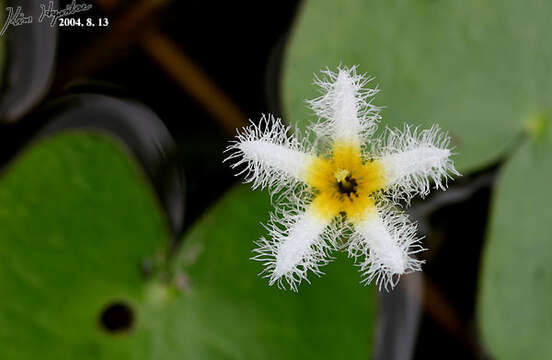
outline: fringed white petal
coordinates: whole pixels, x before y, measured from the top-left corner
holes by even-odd
[[[312,109],[321,119],[318,123],[310,127],[320,136],[329,136],[333,139],[339,139],[355,141],[362,143],[377,129],[377,122],[380,118],[379,111],[380,109],[371,103],[373,97],[379,90],[364,87],[372,79],[356,73],[356,66],[349,69],[340,67],[336,73],[329,70],[322,71],[325,77],[315,79],[315,83],[320,87],[323,95],[308,102]]]
[[[278,288],[288,288],[296,292],[299,284],[304,280],[308,282],[308,270],[317,275],[323,274],[319,268],[332,260],[328,252],[333,248],[328,242],[331,231],[326,233],[330,228],[331,221],[326,221],[314,214],[312,208],[302,212],[295,212],[281,211],[275,215],[271,215],[271,219],[267,226],[269,237],[260,239],[257,243],[258,247],[254,251],[257,255],[252,259],[263,262],[265,269],[261,274],[269,278],[269,285],[278,284]]]
[[[416,128],[405,126],[403,131],[396,129],[388,129],[376,152],[376,157],[382,164],[386,173],[388,192],[395,200],[402,199],[409,201],[411,197],[418,194],[423,197],[429,194],[432,182],[435,188],[446,189],[448,179],[452,179],[452,174],[460,175],[454,167],[449,147],[450,139],[446,133],[440,131],[439,126],[435,125],[428,129],[420,131]]]
[[[315,82],[323,90],[320,97],[308,102],[320,120],[309,128],[317,135],[310,142],[289,134],[290,128],[272,116],[263,116],[259,124],[252,124],[238,132],[236,139],[226,150],[230,154],[224,161],[232,161],[232,168],[240,168],[246,182],[251,182],[253,188],[270,188],[272,202],[277,209],[266,226],[269,234],[258,241],[253,259],[262,262],[265,268],[262,274],[269,279],[269,284],[296,291],[302,280],[309,282],[307,273],[322,274],[320,268],[332,260],[330,252],[337,249],[346,251],[358,260],[364,283],[375,282],[379,288],[394,288],[402,274],[421,270],[422,261],[416,259],[415,254],[424,250],[416,233],[416,226],[406,216],[393,209],[401,199],[408,201],[416,194],[427,195],[432,184],[437,188],[446,189],[448,179],[459,174],[454,168],[449,147],[450,138],[436,126],[423,131],[405,126],[404,130],[388,130],[383,138],[375,141],[370,138],[376,130],[380,109],[371,103],[378,89],[367,89],[366,85],[371,79],[356,73],[356,68],[339,68],[335,73],[327,70]],[[374,172],[373,196],[377,199],[377,212],[371,204],[358,203],[358,211],[355,203],[353,218],[349,218],[341,203],[311,205],[319,195],[330,190],[316,184],[329,184],[333,192],[336,176],[352,169],[341,169],[340,161],[330,161],[342,155],[333,148],[343,145],[355,149],[362,148],[362,159],[357,159],[358,151],[351,151],[351,166],[361,166],[362,160],[378,162],[369,171]],[[320,166],[340,166],[326,169],[318,174],[329,179],[314,178],[310,169],[319,154],[323,159]],[[340,215],[333,219],[321,218],[320,213]],[[386,183],[382,192],[380,182],[382,178]],[[355,215],[364,211],[366,216],[360,218]],[[342,238],[350,239],[343,244]],[[317,211],[313,208],[320,205]]]
[[[282,124],[281,120],[270,115],[263,116],[259,124],[252,123],[237,134],[236,139],[227,147],[226,152],[232,153],[223,161],[233,161],[232,168],[244,167],[236,176],[244,174],[244,182],[251,182],[253,188],[276,187],[280,188],[287,184],[289,180],[294,181],[301,181],[306,169],[312,161],[312,156],[307,149],[308,145],[296,137],[289,135],[290,127]]]
[[[415,271],[420,271],[423,262],[414,258],[414,254],[424,251],[416,234],[416,225],[408,220],[406,216],[393,210],[388,206],[375,213],[368,214],[365,220],[358,224],[354,224],[354,231],[349,241],[348,250],[350,256],[356,257],[364,257],[359,265],[364,278],[363,283],[368,284],[374,280],[379,289],[384,288],[388,290],[393,288],[399,280],[400,275]]]

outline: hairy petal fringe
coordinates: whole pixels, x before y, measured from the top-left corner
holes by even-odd
[[[449,148],[450,138],[446,133],[442,132],[437,125],[433,125],[430,129],[422,130],[405,125],[404,130],[392,129],[387,129],[386,134],[379,142],[375,151],[376,157],[384,166],[388,183],[386,191],[394,201],[401,200],[409,201],[413,196],[418,195],[424,197],[429,194],[432,182],[435,188],[445,190],[448,185],[448,180],[452,179],[452,175],[460,175],[456,170],[451,158],[452,153]]]
[[[408,219],[406,215],[398,212],[389,206],[378,209],[377,214],[369,214],[364,221],[354,226],[354,231],[349,241],[348,248],[349,257],[364,257],[359,264],[361,272],[364,278],[362,282],[366,285],[374,281],[381,291],[382,286],[387,291],[393,288],[398,282],[401,275],[416,271],[420,271],[423,261],[417,260],[414,256],[425,249],[421,245],[420,240],[416,234],[417,226]]]
[[[263,116],[258,124],[252,123],[247,127],[243,128],[241,132],[237,132],[236,139],[225,149],[231,154],[224,160],[233,162],[230,168],[242,168],[235,176],[244,175],[244,183],[252,183],[253,189],[266,187],[280,189],[293,183],[303,181],[303,176],[313,157],[311,147],[306,141],[290,135],[290,127],[283,124],[280,119],[271,115]]]
[[[319,269],[333,259],[330,254],[332,247],[330,241],[335,234],[336,229],[332,222],[326,221],[318,217],[309,209],[284,210],[279,208],[276,213],[272,214],[269,223],[265,226],[269,233],[267,238],[263,237],[256,242],[257,248],[252,251],[257,254],[251,259],[263,262],[265,268],[260,275],[269,279],[269,285],[277,284],[279,288],[284,289],[288,288],[296,292],[299,285],[303,280],[310,283],[308,276],[309,271],[319,276],[324,273]]]
[[[321,268],[332,260],[333,250],[344,250],[358,261],[364,284],[374,282],[380,288],[393,289],[402,274],[421,270],[422,261],[416,259],[416,254],[424,250],[416,232],[416,224],[410,222],[406,215],[397,211],[398,202],[403,200],[408,203],[414,195],[427,196],[432,186],[446,190],[448,180],[454,175],[460,175],[456,170],[451,159],[450,138],[435,125],[426,130],[405,126],[403,130],[387,128],[381,139],[370,139],[377,129],[380,109],[371,103],[378,90],[365,87],[373,79],[357,73],[356,67],[349,68],[339,67],[336,72],[325,70],[315,81],[322,91],[322,96],[307,102],[319,118],[318,122],[310,127],[311,138],[303,138],[297,130],[292,137],[289,127],[271,115],[263,116],[258,124],[253,123],[238,132],[236,138],[224,151],[230,154],[225,160],[254,188],[268,188],[275,211],[265,226],[269,234],[257,241],[252,259],[262,262],[265,269],[259,274],[268,279],[269,284],[296,291],[303,280],[309,283],[308,274],[323,275]],[[327,195],[329,191],[310,177],[317,166],[339,166],[328,171],[330,191],[343,191],[341,180],[337,183],[336,174],[353,170],[331,159],[336,156],[335,147],[343,145],[361,149],[361,160],[356,149],[351,156],[363,166],[368,162],[377,161],[378,183],[371,194],[362,194],[375,199],[365,208],[360,208],[355,214],[365,212],[365,217],[348,218],[347,208],[338,203],[313,203],[319,195]],[[352,179],[349,184],[353,191],[358,184],[352,174],[348,173]],[[381,190],[381,180],[387,182]],[[329,214],[339,214],[331,220]],[[320,214],[328,214],[324,220]]]
[[[373,89],[364,87],[374,78],[368,78],[361,74],[357,74],[356,67],[348,68],[338,68],[338,72],[332,72],[328,69],[322,72],[325,76],[315,78],[315,84],[319,86],[323,95],[315,99],[307,101],[311,108],[321,120],[310,127],[319,137],[328,136],[334,139],[347,139],[362,143],[375,132],[380,117],[379,113],[380,109],[371,103],[373,96],[379,92],[378,88]]]

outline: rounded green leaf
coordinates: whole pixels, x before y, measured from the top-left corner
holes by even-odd
[[[482,257],[482,267],[478,311],[479,322],[484,343],[492,355],[498,359],[552,359],[552,313],[550,309],[552,302],[552,227],[550,207],[552,203],[552,193],[550,189],[552,182],[552,141],[545,144],[526,144],[506,165],[501,173],[492,205],[491,222],[486,245]]]
[[[337,259],[323,269],[327,273],[320,278],[311,275],[311,284],[302,283],[297,294],[268,286],[268,280],[257,275],[263,268],[261,263],[248,259],[253,256],[254,241],[267,232],[258,222],[266,222],[271,209],[269,195],[265,192],[251,190],[244,186],[239,186],[226,195],[222,201],[200,221],[186,237],[178,264],[183,282],[189,286],[187,299],[196,320],[193,325],[185,322],[180,326],[187,329],[179,332],[186,341],[190,355],[207,354],[207,348],[197,339],[212,336],[211,352],[217,349],[228,358],[253,359],[365,359],[370,357],[375,321],[375,293],[372,287],[361,286],[358,269],[351,260],[337,254]]]
[[[384,106],[382,126],[402,127],[405,122],[426,127],[436,122],[451,134],[458,155],[454,159],[461,172],[481,167],[498,158],[510,144],[528,116],[548,107],[552,89],[551,75],[552,49],[549,44],[552,39],[549,29],[549,15],[552,10],[552,3],[540,0],[520,1],[458,1],[450,0],[432,1],[318,0],[305,2],[300,10],[287,51],[284,68],[283,96],[287,120],[304,126],[315,118],[303,100],[319,96],[313,83],[313,74],[326,67],[333,69],[341,64],[346,66],[359,65],[359,71],[376,77],[372,85],[379,84],[382,91],[373,102],[377,105]]]
[[[155,345],[144,314],[147,304],[148,285],[141,271],[141,264],[167,244],[168,233],[154,196],[134,162],[120,145],[105,136],[75,132],[40,140],[27,151],[17,157],[4,171],[0,183],[0,325],[0,359],[149,359],[150,348]],[[117,302],[125,304],[132,313],[135,320],[119,333],[108,333],[100,320],[103,310]]]
[[[327,267],[327,275],[303,286],[299,294],[278,290],[256,275],[262,269],[259,263],[250,260],[253,242],[265,231],[257,222],[267,220],[270,206],[267,194],[240,187],[232,191],[200,221],[187,236],[176,262],[169,266],[166,257],[169,235],[158,205],[148,184],[129,153],[109,136],[83,132],[71,132],[40,140],[5,169],[0,179],[0,295],[0,359],[54,360],[65,359],[139,360],[202,359],[292,359],[338,358],[365,359],[371,354],[375,310],[373,289],[360,286],[358,270],[349,260],[341,257]],[[147,263],[153,264],[153,275],[146,276]]]

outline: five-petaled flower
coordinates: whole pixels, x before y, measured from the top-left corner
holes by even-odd
[[[226,149],[232,154],[225,160],[233,160],[233,168],[242,166],[246,182],[251,182],[253,188],[269,188],[276,208],[267,225],[269,236],[259,239],[253,259],[265,262],[264,273],[270,284],[287,285],[294,291],[302,280],[308,281],[307,274],[309,270],[318,275],[322,274],[320,267],[332,260],[330,252],[336,249],[346,249],[349,255],[360,260],[359,265],[366,284],[374,280],[379,287],[391,288],[396,285],[401,274],[421,270],[422,261],[415,258],[415,254],[423,250],[416,232],[416,227],[399,208],[399,202],[408,204],[413,195],[428,195],[431,185],[444,190],[452,174],[458,175],[450,158],[449,137],[436,126],[421,131],[405,126],[404,130],[388,129],[380,139],[371,139],[380,118],[379,109],[370,102],[378,90],[364,87],[371,80],[357,73],[354,67],[349,69],[339,68],[337,72],[323,71],[323,78],[316,78],[315,83],[321,87],[323,95],[307,103],[321,120],[309,127],[310,138],[289,135],[289,128],[271,115],[263,117],[259,124],[252,124],[239,132],[235,141]]]

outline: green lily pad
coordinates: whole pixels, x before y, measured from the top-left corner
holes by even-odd
[[[104,135],[73,131],[41,140],[15,159],[0,176],[0,295],[0,359],[104,359],[244,359],[367,358],[371,351],[375,311],[373,289],[360,286],[357,269],[346,259],[340,259],[327,267],[328,275],[323,279],[317,279],[296,294],[268,287],[265,280],[257,276],[261,265],[249,259],[254,240],[265,230],[257,223],[268,218],[269,203],[267,195],[240,187],[233,191],[194,227],[187,237],[176,262],[171,265],[166,261],[169,235],[162,213],[150,187],[131,156],[119,143]],[[153,264],[153,275],[146,276],[144,263]]]
[[[548,107],[552,89],[551,76],[552,48],[548,45],[552,39],[549,29],[549,15],[552,10],[552,3],[537,0],[525,1],[458,1],[450,0],[432,1],[319,0],[305,2],[300,10],[291,38],[284,63],[283,97],[286,117],[290,122],[305,125],[315,117],[303,101],[318,96],[317,89],[312,85],[313,74],[326,67],[334,70],[340,64],[347,66],[359,65],[359,71],[377,77],[371,85],[379,84],[382,92],[376,96],[375,104],[384,106],[382,125],[401,128],[404,122],[427,127],[436,122],[451,134],[458,154],[455,158],[457,168],[463,172],[484,166],[497,159],[511,143],[522,127],[526,118]]]
[[[5,170],[0,182],[0,308],[0,325],[5,331],[0,332],[0,359],[120,359],[149,357],[133,356],[151,345],[151,332],[141,314],[144,310],[146,282],[139,266],[168,243],[169,236],[158,206],[140,171],[119,144],[104,136],[81,133],[72,133],[41,140],[19,157]],[[108,332],[101,324],[100,319],[103,309],[116,302],[124,303],[134,315],[135,321],[128,326],[129,330],[116,335]]]
[[[195,337],[212,336],[213,346],[219,346],[227,358],[260,359],[309,359],[336,358],[359,359],[369,358],[372,352],[376,295],[373,287],[366,288],[359,284],[360,275],[350,259],[340,256],[325,268],[326,275],[321,278],[312,277],[312,284],[302,284],[298,293],[280,290],[275,287],[269,287],[266,279],[256,276],[262,269],[262,264],[248,259],[252,256],[253,242],[267,231],[258,222],[266,222],[271,208],[268,193],[253,191],[244,186],[238,186],[225,196],[187,235],[177,265],[179,269],[184,269],[183,276],[190,281],[190,293],[195,309],[194,313],[202,327],[198,329],[188,325],[188,331],[181,331],[188,342]]]
[[[552,174],[552,142],[549,140],[542,143],[524,145],[520,150],[505,166],[501,173],[492,205],[491,222],[486,245],[482,257],[482,268],[478,309],[478,318],[484,343],[492,355],[498,359],[552,359],[552,314],[549,307],[552,302],[552,225],[550,214]]]

